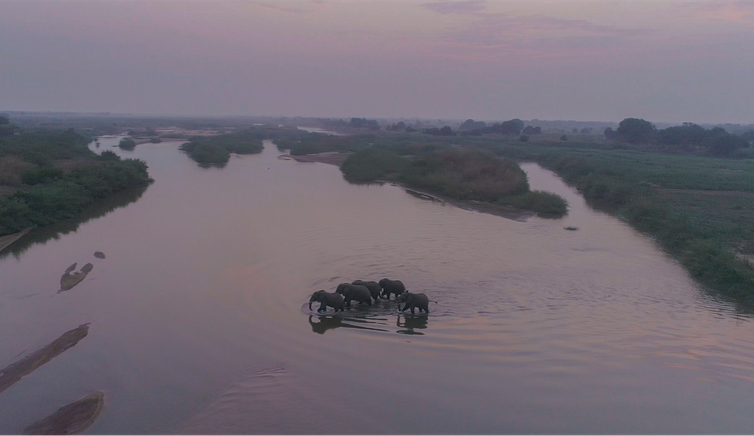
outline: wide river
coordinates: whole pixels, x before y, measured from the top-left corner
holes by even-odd
[[[86,218],[30,233],[0,256],[0,368],[7,366],[81,324],[90,323],[88,336],[0,394],[0,433],[18,433],[29,424],[98,389],[105,393],[105,407],[88,433],[754,433],[754,322],[694,283],[685,270],[644,237],[619,220],[589,208],[580,196],[551,173],[533,164],[525,164],[532,188],[553,191],[567,198],[571,211],[565,219],[516,221],[418,198],[393,185],[349,185],[335,166],[278,159],[280,153],[268,142],[262,154],[232,158],[226,168],[200,168],[177,148],[179,143],[141,144],[132,153],[111,148],[120,138],[101,138],[101,148],[145,160],[155,181],[143,194],[113,200],[114,211],[95,210]],[[427,293],[432,299],[429,316],[397,315],[394,301],[351,310],[341,317],[310,316],[306,304],[312,292],[357,279],[378,280],[384,277],[402,280],[410,290]],[[93,271],[74,289],[58,293],[61,274],[73,262],[93,264]],[[94,251],[104,251],[106,259],[94,258]]]

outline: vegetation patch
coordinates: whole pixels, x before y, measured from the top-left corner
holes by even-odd
[[[118,145],[121,149],[125,150],[130,151],[134,150],[136,146],[136,143],[134,139],[130,137],[122,138]]]
[[[348,157],[341,167],[345,179],[354,182],[367,182],[381,180],[388,180],[423,189],[455,200],[487,202],[536,212],[544,216],[561,216],[567,212],[567,203],[557,195],[543,192],[530,192],[526,175],[515,161],[497,156],[489,151],[471,147],[448,147],[440,145],[431,146],[420,144],[407,148],[405,144],[380,144],[360,151]]]
[[[496,202],[501,205],[512,206],[521,209],[536,211],[541,216],[546,216],[559,217],[566,214],[568,206],[566,200],[559,196],[553,193],[541,191],[532,191],[518,195],[499,198]]]
[[[180,149],[184,151],[195,161],[201,165],[210,166],[224,165],[228,162],[231,153],[242,154],[253,154],[260,153],[263,149],[262,141],[266,136],[262,130],[256,129],[248,129],[243,131],[207,137],[203,136],[197,136],[191,137],[189,141],[181,145]]]
[[[509,142],[488,143],[484,146],[502,155],[522,160],[535,161],[559,174],[566,182],[578,189],[592,206],[622,217],[635,228],[653,237],[668,253],[672,255],[701,283],[737,300],[754,300],[754,269],[748,261],[737,254],[750,255],[754,253],[754,168],[754,161],[704,157],[696,155],[683,155],[625,149],[611,144],[597,146],[593,144],[573,143],[563,146],[541,143],[532,145]]]
[[[146,164],[138,160],[122,160],[114,153],[98,156],[86,147],[90,139],[71,131],[36,130],[0,138],[0,162],[12,171],[11,175],[0,180],[0,184],[6,183],[17,188],[13,193],[0,199],[0,236],[14,233],[30,228],[47,225],[76,216],[92,203],[132,187],[147,185],[150,181]],[[74,160],[86,162],[84,166],[67,171],[52,165]]]

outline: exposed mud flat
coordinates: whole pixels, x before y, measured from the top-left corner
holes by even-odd
[[[286,160],[292,159],[301,162],[316,162],[329,164],[339,166],[353,153],[331,152],[321,153],[304,155],[296,156],[288,154],[281,155],[279,158]]]
[[[93,265],[90,263],[88,263],[81,268],[79,272],[73,272],[75,269],[77,264],[75,263],[68,268],[61,277],[60,282],[61,287],[58,293],[72,289],[74,287],[84,280],[88,274],[93,269]]]
[[[19,232],[8,235],[0,236],[0,251],[2,251],[9,246],[18,240],[31,230],[30,228]]]
[[[452,205],[461,209],[494,215],[513,220],[523,222],[536,215],[536,213],[507,206],[496,205],[492,203],[476,201],[463,201],[437,195],[417,190],[413,188],[409,188],[399,183],[393,182],[388,182],[393,185],[402,187],[407,193],[415,197],[434,202]]]
[[[36,435],[67,434],[78,434],[83,432],[93,424],[103,408],[104,404],[104,393],[99,390],[74,402],[60,408],[55,413],[32,424],[23,430],[23,434]]]
[[[0,373],[0,393],[2,392],[17,382],[23,377],[31,373],[41,366],[75,345],[88,334],[88,324],[83,324],[76,328],[68,331],[52,342],[43,348],[4,368]]]

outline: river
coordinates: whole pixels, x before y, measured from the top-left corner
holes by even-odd
[[[754,323],[695,284],[683,268],[644,237],[619,220],[588,208],[582,197],[549,172],[533,164],[524,164],[532,188],[555,192],[567,198],[571,208],[567,218],[516,221],[418,198],[393,185],[349,185],[335,166],[278,159],[280,153],[268,142],[260,155],[233,156],[225,168],[201,168],[177,149],[179,143],[141,144],[132,153],[113,148],[120,138],[101,138],[101,148],[145,160],[155,182],[143,192],[58,234],[33,231],[17,242],[25,247],[0,257],[0,367],[4,367],[83,323],[90,323],[87,337],[0,394],[0,433],[15,433],[60,407],[99,389],[105,393],[105,407],[88,433],[752,433],[754,427]],[[386,277],[402,280],[410,290],[427,293],[432,300],[429,316],[397,315],[394,301],[350,310],[343,318],[310,316],[306,307],[311,292],[356,279],[377,280]],[[73,262],[94,264],[92,272],[73,289],[58,294],[60,276]]]

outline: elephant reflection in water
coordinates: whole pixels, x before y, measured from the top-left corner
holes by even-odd
[[[403,328],[402,330],[398,330],[397,333],[401,334],[416,335],[422,335],[425,333],[418,332],[413,329],[426,329],[428,322],[428,317],[425,313],[424,315],[414,315],[408,316],[398,315],[396,326]]]
[[[345,321],[368,324],[372,324],[374,323],[364,320],[359,320],[352,318],[344,318],[337,316],[317,316],[309,315],[309,322],[313,332],[320,334],[324,334],[328,330],[334,329],[340,327],[357,329],[379,331],[387,331],[383,329],[356,325],[355,325],[344,322]],[[312,321],[316,318],[317,322]]]
[[[309,318],[309,322],[311,326],[313,332],[320,334],[324,334],[327,330],[334,329],[339,327],[343,327],[343,319],[340,317],[334,317],[320,316],[316,317],[318,320],[318,322],[313,322],[314,316],[310,315]]]

